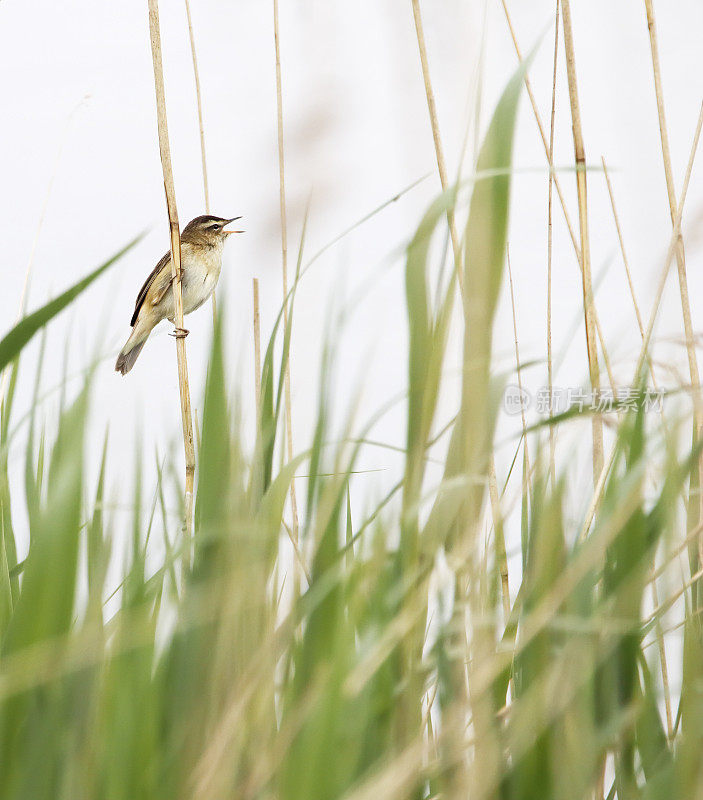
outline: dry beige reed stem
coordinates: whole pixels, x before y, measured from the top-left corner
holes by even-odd
[[[429,72],[429,66],[421,14],[418,0],[412,0],[412,5],[422,71],[438,169],[442,190],[446,191],[449,185],[445,157],[439,127],[434,93]],[[447,215],[459,287],[462,298],[465,299],[464,280],[461,253],[461,242],[456,229],[454,212],[453,208],[448,208]]]
[[[557,72],[558,63],[559,35],[560,1],[556,0],[552,90],[548,157],[549,165],[548,202],[548,250],[547,283],[547,359],[549,403],[549,417],[553,417],[553,363],[552,340],[552,276],[553,254],[553,199],[554,177],[553,164],[555,125]],[[555,461],[556,439],[555,426],[549,425],[549,472],[553,488],[556,484],[556,472]]]
[[[703,103],[700,110],[693,142],[686,171],[682,190],[673,224],[671,237],[667,254],[657,290],[655,301],[648,323],[633,380],[636,381],[641,373],[644,362],[647,357],[653,331],[672,259],[674,256],[681,237],[681,225],[684,207],[694,163],[703,125]]]
[[[670,268],[680,234],[681,223],[690,180],[703,126],[703,103],[699,115],[685,175],[683,188],[676,215],[668,249],[664,264],[657,288],[655,298],[643,339],[632,381],[632,385],[638,384],[645,362],[649,357],[649,348]],[[602,470],[583,525],[579,535],[579,540],[583,540],[587,534],[602,499],[606,480],[615,458],[617,448],[613,447],[607,462]]]
[[[703,567],[693,574],[671,595],[667,598],[661,606],[656,606],[649,615],[643,622],[644,625],[650,624],[656,618],[661,619],[664,612],[670,610],[676,601],[680,598],[703,577]]]
[[[570,5],[570,0],[562,0],[562,17],[573,134],[578,196],[582,282],[587,350],[591,388],[596,396],[600,393],[600,378],[597,349],[591,271],[588,220],[587,181],[585,149],[581,123]],[[601,417],[593,414],[592,421],[593,449],[593,479],[595,486],[603,467],[603,426]]]
[[[282,277],[284,304],[284,329],[288,329],[288,283],[287,264],[288,258],[285,177],[282,86],[280,49],[279,8],[278,0],[273,0],[274,34],[276,78],[278,158],[279,162],[279,194],[281,227]],[[289,462],[293,457],[291,385],[290,368],[290,352],[289,354],[284,379],[284,388],[287,452]],[[295,480],[291,480],[290,496],[291,504],[293,541],[297,547],[299,528]]]
[[[642,317],[639,305],[636,296],[622,231],[613,189],[608,169],[604,157],[601,157],[604,175],[608,191],[622,257],[624,265],[629,289],[637,321],[641,339],[644,340],[645,335]],[[650,358],[649,360],[649,369],[654,387],[658,391],[658,385],[654,371],[654,366]]]
[[[644,341],[644,329],[639,306],[636,297],[618,213],[613,189],[605,159],[601,157],[602,164],[622,256],[629,288],[641,337]],[[655,629],[661,668],[668,736],[671,740],[673,732],[673,726],[671,697],[664,637],[661,621],[657,619]],[[656,583],[656,578],[651,576],[651,592],[653,605],[656,609],[659,605],[659,601]],[[649,367],[654,387],[658,390],[652,364],[650,359]]]
[[[185,5],[189,34],[194,76],[199,128],[202,170],[205,208],[206,213],[210,214],[210,208],[208,178],[204,128],[202,106],[202,99],[195,41],[190,8],[189,0],[185,0]]]
[[[554,185],[557,190],[567,227],[574,249],[580,262],[579,244],[568,212],[560,182],[557,175],[553,171],[553,165],[550,161]],[[549,160],[549,144],[538,108],[529,77],[526,73],[524,82],[546,155]],[[502,0],[502,6],[518,61],[522,64],[523,58],[509,12],[506,0]]]
[[[190,8],[189,0],[185,0],[185,5],[193,66],[199,127],[200,144],[205,208],[205,213],[210,214],[209,188],[206,157],[205,138],[202,108],[202,99],[198,65],[194,33]],[[213,291],[212,299],[213,324],[216,325],[217,317],[216,296]]]
[[[554,165],[550,160],[549,145],[529,77],[526,73],[524,82],[533,113],[553,177],[554,186],[556,189],[565,222],[569,233],[580,270],[582,270],[580,248],[567,208],[561,184],[554,170]],[[605,340],[596,309],[594,304],[593,309],[594,322],[601,347],[601,351],[611,387],[614,393],[616,389]],[[502,0],[502,6],[518,61],[522,63],[523,59],[509,12],[507,7],[506,0]]]
[[[666,119],[657,40],[656,25],[652,0],[645,0],[645,4],[649,33],[661,143],[661,145],[672,227],[675,223],[677,203]],[[700,380],[691,316],[683,241],[679,238],[675,251],[677,262],[683,321],[692,387],[697,430],[703,425],[703,411],[701,407]]]
[[[171,161],[168,132],[158,7],[158,0],[148,0],[149,22],[156,99],[159,146],[170,229],[172,282],[175,312],[175,323],[177,330],[176,342],[181,411],[185,458],[185,530],[188,537],[192,534],[195,460],[191,406],[185,340],[183,333],[183,308],[181,278],[180,234]]]
[[[299,564],[309,586],[312,582],[312,577],[310,571],[307,567],[303,554],[300,549],[298,541],[294,537],[292,529],[288,525],[285,520],[281,521],[288,535],[290,541],[293,548],[295,557]]]
[[[638,326],[642,339],[644,336],[644,328],[639,306],[637,302],[630,268],[619,218],[615,201],[614,193],[609,173],[604,157],[600,156],[602,164],[615,224],[620,248],[626,274],[628,285],[632,299]]]
[[[683,239],[680,233],[675,248],[683,321],[691,384],[694,413],[693,433],[696,439],[700,437],[703,426],[703,400],[700,389],[700,377],[694,340],[691,316]],[[677,205],[664,103],[654,10],[652,0],[645,0],[645,5],[649,34],[662,152],[672,226],[676,229],[675,220]],[[691,495],[695,497],[695,491],[700,488],[700,480],[703,473],[703,454],[699,460],[697,481],[692,481]],[[703,494],[699,493],[696,519],[703,517]],[[699,563],[703,561],[703,536],[698,543],[698,557]],[[694,509],[689,496],[689,510]]]

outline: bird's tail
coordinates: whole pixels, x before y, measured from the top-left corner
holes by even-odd
[[[115,370],[123,375],[130,371],[137,359],[148,338],[149,332],[144,335],[143,331],[139,330],[137,325],[122,349],[117,359]]]

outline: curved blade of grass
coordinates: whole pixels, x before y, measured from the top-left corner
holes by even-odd
[[[445,475],[447,479],[463,473],[475,475],[484,473],[495,417],[491,409],[490,368],[493,320],[504,270],[509,210],[513,137],[519,100],[525,73],[532,60],[532,56],[524,60],[507,85],[496,109],[481,150],[476,172],[498,170],[492,177],[475,183],[465,235],[465,286],[470,287],[465,303],[464,375],[461,407],[450,442]],[[464,506],[466,521],[475,520],[483,493],[482,487],[467,494],[480,496],[458,498],[447,492],[440,492],[428,522],[428,527],[449,531],[448,524],[437,525],[437,517],[456,517],[460,507]]]
[[[455,186],[442,194],[432,205],[422,221],[408,248],[405,279],[409,329],[409,359],[407,454],[403,496],[403,551],[412,563],[417,552],[418,523],[417,512],[410,514],[408,508],[417,506],[416,500],[421,491],[425,468],[425,456],[438,401],[446,345],[455,289],[453,278],[450,282],[435,318],[432,310],[427,278],[427,267],[430,242],[437,225],[447,212],[453,214],[457,191]]]
[[[301,276],[301,266],[307,223],[307,212],[306,214],[299,248],[295,279],[281,306],[270,337],[263,362],[261,382],[260,434],[261,440],[261,481],[260,492],[264,495],[271,482],[275,444],[283,392],[285,371],[289,355],[295,295]],[[284,317],[284,310],[289,302],[288,317],[285,321],[283,336],[283,346],[276,397],[274,401],[274,349],[280,324]]]
[[[449,551],[461,551],[467,564],[455,582],[455,615],[466,602],[463,586],[469,586],[469,608],[478,615],[482,605],[480,573],[471,572],[471,559],[476,557],[479,522],[487,484],[489,460],[494,434],[497,406],[491,371],[493,323],[504,272],[510,203],[512,152],[518,105],[525,74],[532,57],[522,62],[507,85],[495,110],[478,159],[477,172],[495,169],[508,172],[478,182],[474,186],[464,240],[464,286],[468,288],[463,297],[464,324],[463,371],[460,409],[450,442],[444,476],[445,480],[461,475],[487,478],[474,483],[468,488],[446,488],[438,494],[427,524],[426,535],[434,526]],[[491,692],[466,694],[466,644],[465,628],[456,619],[448,645],[451,652],[462,653],[453,662],[445,686],[440,686],[440,707],[444,696],[452,698],[451,708],[442,706],[442,713],[448,715],[447,728],[455,738],[462,736],[469,708],[472,715],[476,743],[475,764],[480,766],[471,774],[472,794],[482,794],[499,767],[500,755],[495,726],[495,709]],[[495,658],[495,644],[488,629],[474,631],[471,647],[469,684],[473,685],[473,674]],[[460,765],[449,769],[443,779],[448,793],[465,790],[469,779]],[[421,639],[415,645],[417,652],[421,647]],[[427,534],[423,546],[430,544]]]
[[[2,639],[9,624],[12,616],[13,606],[11,579],[5,545],[5,534],[3,520],[3,516],[0,514],[0,639]]]
[[[2,644],[2,651],[5,655],[49,638],[65,634],[70,628],[75,598],[83,481],[83,438],[87,409],[87,397],[85,389],[72,406],[62,415],[57,439],[51,454],[46,502],[31,532],[30,546],[20,593],[13,617]]]
[[[21,351],[37,332],[74,300],[110,267],[113,265],[142,239],[144,234],[140,234],[112,257],[91,273],[62,294],[25,318],[10,330],[0,342],[0,371],[4,369]]]

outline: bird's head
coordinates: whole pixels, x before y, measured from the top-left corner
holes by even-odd
[[[193,244],[215,246],[223,243],[227,236],[233,233],[241,233],[244,231],[227,229],[229,224],[242,218],[239,216],[228,219],[210,215],[204,215],[195,218],[188,223],[181,234],[181,240]]]

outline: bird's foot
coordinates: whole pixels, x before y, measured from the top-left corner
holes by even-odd
[[[173,332],[169,334],[175,338],[179,339],[184,338],[189,334],[189,330],[185,329],[186,328],[175,327]]]

